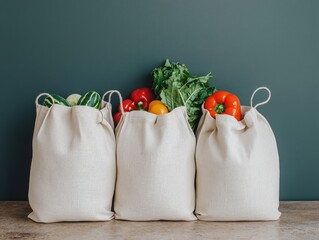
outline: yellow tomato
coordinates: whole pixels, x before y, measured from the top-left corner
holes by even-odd
[[[154,114],[161,115],[159,114],[164,114],[169,112],[168,109],[162,102],[158,100],[156,100],[152,101],[149,105],[149,112],[153,113]]]

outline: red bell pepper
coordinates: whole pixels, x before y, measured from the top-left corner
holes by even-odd
[[[113,119],[115,126],[118,124],[122,116],[122,112],[120,111],[116,113],[113,117]]]
[[[155,99],[155,96],[151,88],[140,88],[135,90],[131,93],[130,98],[137,104],[137,108],[140,110],[145,109],[143,110],[148,110],[148,107],[149,103]]]
[[[135,102],[134,102],[130,99],[127,99],[123,100],[122,104],[124,112],[129,112],[137,109],[137,106]],[[113,120],[114,120],[114,124],[117,125],[121,118],[122,114],[120,104],[118,107],[118,112],[114,115]]]
[[[137,109],[137,106],[135,102],[134,102],[130,99],[127,99],[123,100],[122,104],[124,112],[129,112]],[[118,111],[121,111],[121,108],[119,104],[118,109]]]
[[[204,104],[204,108],[208,110],[211,116],[214,118],[216,117],[216,114],[226,114],[230,115],[234,117],[239,121],[241,120],[242,116],[241,112],[241,108],[239,98],[235,95],[225,91],[217,91],[207,98]]]
[[[135,110],[148,110],[149,103],[155,99],[155,96],[151,88],[140,88],[133,91],[130,96],[131,99],[127,99],[123,100],[122,104],[124,112],[129,112]],[[118,112],[115,114],[113,118],[115,125],[117,125],[120,120],[122,115],[120,105],[118,108]]]

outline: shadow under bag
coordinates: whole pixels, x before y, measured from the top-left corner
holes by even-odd
[[[101,105],[103,106],[101,110],[86,106],[76,106],[70,107],[54,104],[49,108],[38,103],[38,98],[44,95],[53,98],[48,94],[40,94],[36,100],[36,109],[37,113],[33,136],[33,154],[30,174],[29,195],[29,202],[33,211],[28,217],[35,221],[47,223],[65,221],[103,221],[112,219],[114,214],[111,210],[116,176],[115,141],[110,103],[102,101]]]
[[[267,103],[270,99],[271,94],[269,88],[261,87],[254,92],[251,98],[251,106],[242,106],[242,112],[244,116],[242,121],[237,121],[234,117],[227,115],[217,115],[216,119],[212,118],[207,110],[203,108],[203,115],[200,121],[197,133],[196,162],[197,169],[196,186],[196,209],[195,213],[199,220],[214,221],[244,221],[267,220],[276,220],[281,216],[278,210],[279,204],[279,159],[276,140],[272,130],[266,118],[258,112],[256,108],[261,105]],[[253,107],[253,98],[256,92],[262,89],[267,90],[269,95],[267,100]]]

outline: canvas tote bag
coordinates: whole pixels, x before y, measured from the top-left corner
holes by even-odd
[[[230,115],[217,115],[215,119],[210,116],[209,112],[205,109],[198,128],[197,133],[196,164],[197,168],[196,191],[196,214],[199,220],[216,221],[236,221],[275,220],[280,217],[279,206],[279,159],[275,137],[271,128],[265,117],[260,114],[256,108],[261,105],[266,103],[270,100],[271,94],[270,90],[265,87],[260,87],[254,92],[251,98],[250,107],[246,106],[241,107],[244,117],[242,121],[238,121]],[[269,94],[269,98],[265,101],[253,106],[253,101],[254,95],[260,90],[267,90]]]
[[[117,147],[117,177],[114,204],[115,218],[118,219],[139,221],[156,220],[182,220],[186,221],[197,220],[193,212],[195,207],[195,188],[194,184],[195,176],[195,136],[187,121],[186,107],[179,107],[168,113],[161,115],[157,115],[144,111],[121,112],[123,115],[116,129]]]
[[[103,108],[99,110],[86,106],[78,106],[68,107],[56,104],[49,108],[38,103],[39,97],[44,96],[52,97],[44,92],[36,98],[36,118],[33,137],[33,155],[30,173],[29,192],[29,202],[33,211],[28,217],[37,222],[47,223],[65,221],[101,221],[113,219],[113,213],[111,209],[116,177],[115,140],[110,103],[102,101]]]

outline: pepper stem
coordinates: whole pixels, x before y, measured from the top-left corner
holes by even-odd
[[[219,114],[222,114],[225,110],[225,105],[222,103],[218,103],[215,108],[214,110]]]
[[[143,107],[143,102],[141,101],[137,103],[137,109],[140,110],[144,110]]]

